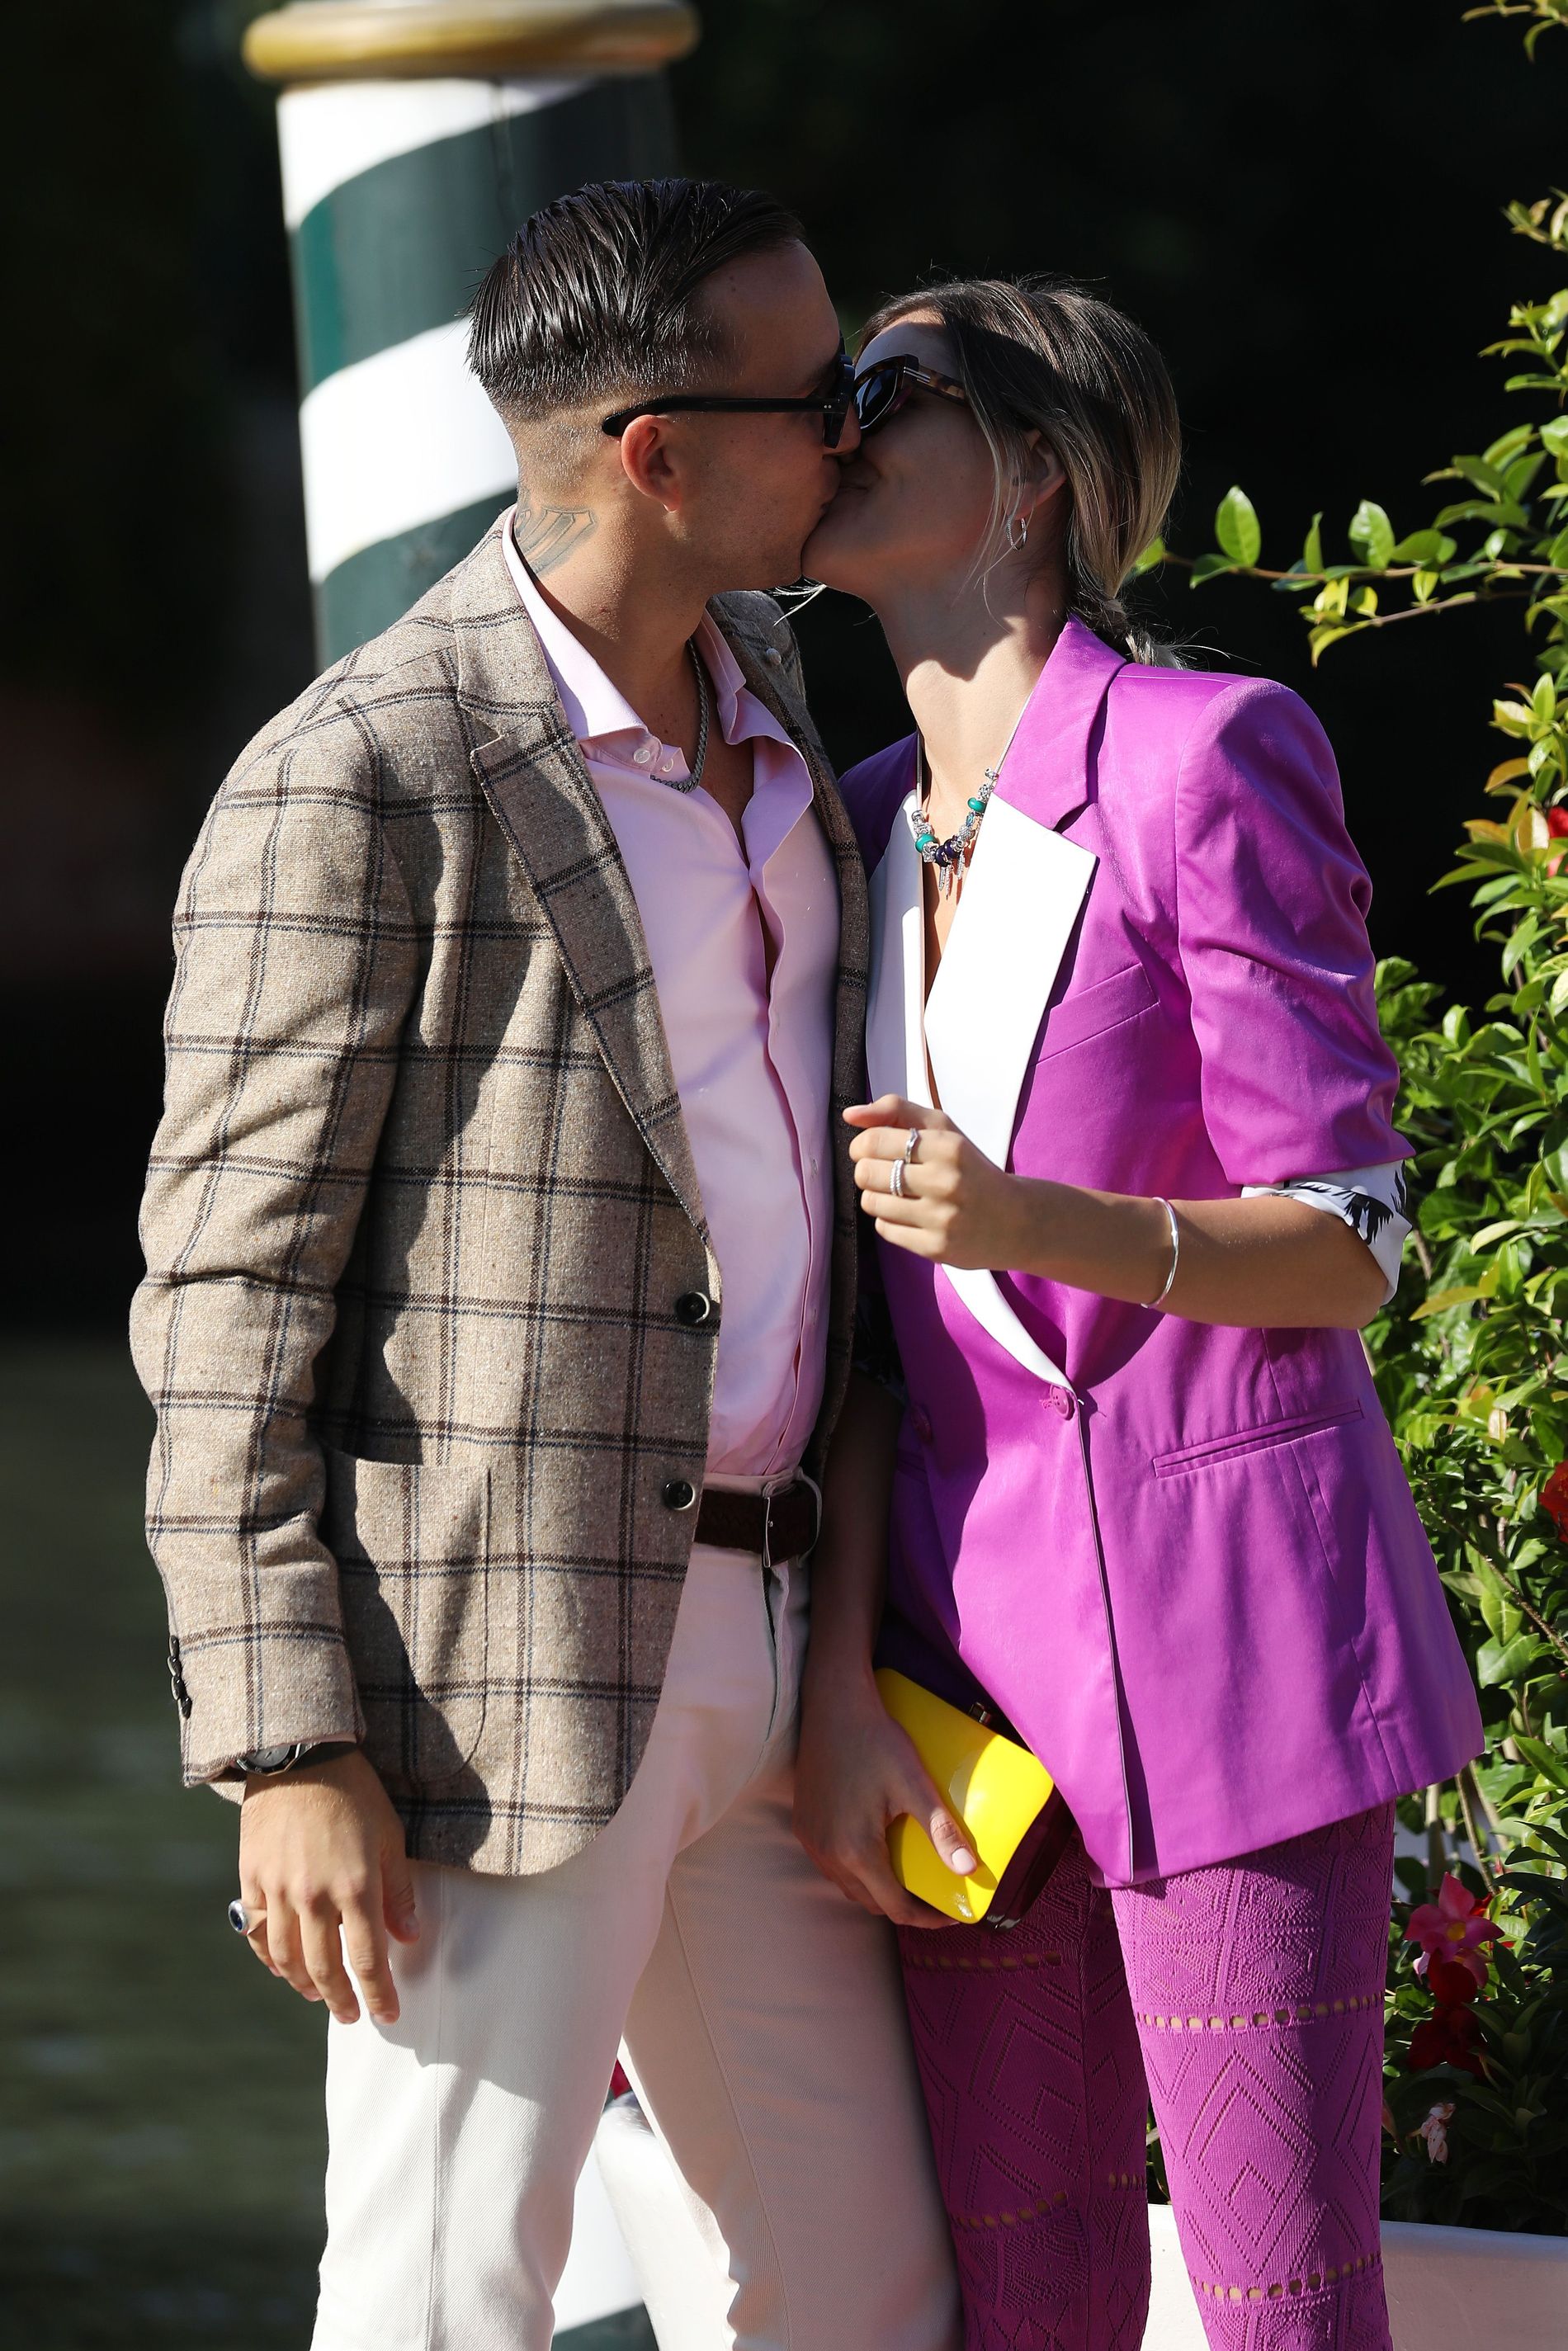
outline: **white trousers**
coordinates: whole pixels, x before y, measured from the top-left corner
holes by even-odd
[[[963,2335],[952,2253],[907,2033],[894,1933],[821,1879],[791,1834],[796,1704],[806,1623],[806,1574],[800,1564],[765,1573],[755,1556],[697,1546],[687,1575],[664,1689],[644,1758],[621,1812],[585,1850],[552,1871],[518,1880],[418,1865],[419,1944],[393,1949],[401,2021],[329,2027],[327,2241],[313,2351],[545,2351],[552,2334],[551,2297],[569,2252],[575,2182],[591,2147],[619,2043],[642,2102],[676,2163],[721,2279],[713,2351],[956,2351]]]

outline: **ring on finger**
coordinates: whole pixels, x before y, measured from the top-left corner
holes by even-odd
[[[890,1189],[893,1196],[901,1199],[905,1196],[904,1186],[904,1176],[905,1161],[901,1159],[893,1163],[891,1170]]]
[[[912,1127],[908,1132],[902,1157],[905,1164],[913,1163],[915,1159],[920,1138],[920,1130],[916,1127]]]
[[[252,1909],[237,1897],[227,1905],[228,1921],[235,1932],[243,1937],[249,1937],[263,1928],[266,1921],[266,1910],[261,1908]]]

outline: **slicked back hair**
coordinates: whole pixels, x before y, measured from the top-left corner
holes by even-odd
[[[714,182],[674,178],[591,183],[533,213],[487,272],[470,310],[469,362],[504,419],[532,422],[601,401],[605,408],[690,388],[726,353],[722,326],[700,297],[705,280],[743,256],[804,239],[800,222],[773,196]]]

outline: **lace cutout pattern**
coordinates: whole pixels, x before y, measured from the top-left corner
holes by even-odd
[[[967,2351],[1138,2351],[1146,2313],[1149,2263],[1143,2148],[1146,2097],[1153,2097],[1183,2250],[1212,2351],[1390,2351],[1377,2243],[1383,1970],[1392,1861],[1391,1806],[1234,1862],[1110,1892],[1095,1887],[1075,1843],[1031,1916],[1007,1936],[980,1928],[901,1933],[906,1994],[964,2289]]]

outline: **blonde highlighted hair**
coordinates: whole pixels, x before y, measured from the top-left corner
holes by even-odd
[[[1154,341],[1129,318],[1068,278],[1033,275],[1020,279],[967,279],[937,284],[883,303],[862,329],[862,347],[902,319],[924,312],[938,319],[953,349],[955,371],[991,454],[995,473],[993,505],[980,561],[995,559],[1033,462],[1030,435],[1036,432],[1056,451],[1065,473],[1070,503],[1064,546],[1070,608],[1109,643],[1139,661],[1171,664],[1180,657],[1133,620],[1121,599],[1137,559],[1162,533],[1182,460],[1179,421],[1170,376]]]

